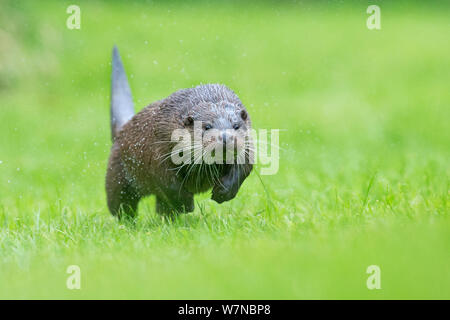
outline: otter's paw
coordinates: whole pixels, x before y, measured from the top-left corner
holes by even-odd
[[[235,197],[237,192],[236,192],[232,189],[226,189],[222,187],[214,187],[212,191],[212,194],[211,199],[215,201],[220,204],[221,203],[225,201],[228,201],[234,198]]]

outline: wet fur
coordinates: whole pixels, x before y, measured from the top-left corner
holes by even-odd
[[[156,195],[156,209],[158,213],[164,214],[180,212],[190,212],[194,210],[193,194],[203,192],[212,188],[212,199],[219,203],[233,199],[237,193],[242,183],[252,170],[252,164],[215,164],[215,172],[219,175],[217,179],[212,179],[205,171],[187,176],[187,167],[177,171],[177,166],[170,159],[165,159],[172,150],[174,144],[170,142],[173,130],[186,128],[184,121],[189,115],[196,120],[209,121],[219,118],[232,121],[239,116],[239,112],[245,108],[235,93],[225,86],[216,84],[210,84],[177,91],[167,98],[151,104],[135,115],[124,125],[114,138],[114,142],[109,160],[106,178],[106,187],[108,206],[112,214],[120,216],[124,215],[133,216],[137,213],[137,209],[140,199],[151,194]],[[244,121],[244,129],[252,127],[248,116]]]

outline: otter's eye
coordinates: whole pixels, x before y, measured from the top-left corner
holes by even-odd
[[[212,128],[212,125],[208,124],[206,124],[204,128],[206,130],[208,130]]]
[[[236,130],[238,130],[240,127],[240,125],[236,123],[236,124],[233,125],[233,129]]]

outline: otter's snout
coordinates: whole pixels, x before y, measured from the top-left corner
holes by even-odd
[[[228,145],[232,146],[233,145],[236,143],[236,137],[235,135],[225,131],[224,131],[219,134],[219,139],[218,139],[222,144],[224,147],[224,148]]]
[[[227,143],[227,141],[232,141],[232,137],[230,137],[230,135],[228,133],[224,132],[223,131],[221,137],[222,143],[225,147]]]
[[[235,134],[226,131],[222,131],[219,135],[218,139],[222,146],[224,154],[227,152],[237,152],[237,138]]]

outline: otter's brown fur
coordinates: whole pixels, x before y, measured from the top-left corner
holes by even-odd
[[[178,91],[166,98],[151,104],[135,115],[124,125],[114,138],[114,142],[111,150],[106,177],[106,187],[108,206],[113,215],[136,215],[138,203],[141,198],[152,194],[156,195],[156,209],[158,213],[191,212],[194,208],[193,194],[203,192],[212,188],[212,199],[220,203],[234,198],[244,180],[249,174],[252,169],[252,164],[246,163],[241,165],[235,164],[214,164],[215,169],[219,176],[217,180],[211,179],[204,174],[193,178],[187,175],[186,170],[174,170],[178,166],[166,159],[172,150],[171,134],[176,129],[187,128],[186,119],[213,123],[220,120],[222,125],[227,126],[239,120],[242,125],[238,131],[250,129],[251,125],[250,118],[247,114],[245,108],[236,94],[224,85],[208,84]]]

